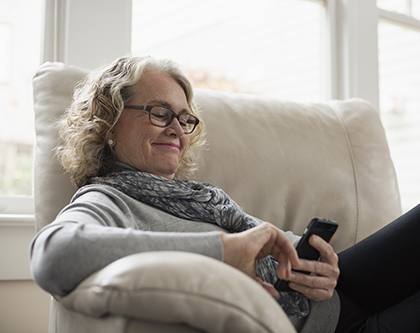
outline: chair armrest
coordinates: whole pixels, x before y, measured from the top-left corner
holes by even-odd
[[[90,316],[97,317],[109,315],[120,315],[154,322],[171,323],[182,323],[207,332],[296,332],[285,313],[272,297],[259,285],[249,277],[228,265],[214,259],[201,255],[183,252],[146,252],[125,257],[114,262],[86,279],[69,295],[56,299],[67,309]]]

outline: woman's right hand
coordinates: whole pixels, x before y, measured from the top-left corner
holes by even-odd
[[[221,238],[224,249],[224,262],[238,269],[254,279],[256,278],[256,260],[263,258],[270,255],[278,261],[277,276],[282,279],[290,280],[292,267],[299,265],[299,260],[295,249],[291,242],[282,231],[272,224],[266,222],[256,227],[249,229],[243,232],[230,234],[225,233],[221,233]]]

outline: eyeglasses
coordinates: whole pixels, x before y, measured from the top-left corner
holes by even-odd
[[[143,111],[148,113],[150,122],[154,125],[160,127],[165,127],[169,126],[172,122],[175,117],[178,121],[185,134],[191,134],[199,123],[199,119],[192,114],[186,113],[177,114],[173,111],[165,107],[159,106],[146,106],[126,105],[125,108],[130,109],[134,109]]]

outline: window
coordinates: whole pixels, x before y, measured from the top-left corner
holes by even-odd
[[[419,41],[418,32],[401,27],[401,18],[412,25],[420,16],[420,0],[388,0],[332,1],[296,0],[226,1],[218,0],[208,1],[180,0],[175,2],[168,0],[133,0],[132,19],[132,53],[139,55],[151,55],[174,59],[181,63],[197,87],[262,94],[280,98],[304,101],[317,101],[332,98],[344,99],[354,97],[364,98],[380,109],[386,130],[399,181],[404,212],[420,200],[420,180],[414,172],[420,165],[420,161],[415,161],[420,145],[417,120],[420,116],[418,86]]]
[[[33,214],[34,208],[32,193],[34,132],[33,115],[32,78],[40,63],[41,36],[42,28],[41,24],[42,16],[43,0],[0,0],[0,236],[0,267],[0,280],[31,279],[28,262],[28,249],[29,243],[35,231]]]
[[[405,149],[412,144],[415,134],[408,134],[408,129],[398,129],[396,124],[405,118],[413,126],[418,100],[415,95],[407,96],[408,88],[397,96],[396,92],[403,84],[394,89],[391,84],[396,80],[403,80],[410,88],[418,86],[414,75],[402,77],[390,58],[397,48],[391,39],[398,35],[394,41],[410,53],[418,55],[413,48],[418,44],[420,0],[363,0],[347,1],[325,0],[233,0],[229,1],[215,0],[120,0],[116,2],[74,0],[67,2],[51,0],[0,0],[0,195],[30,195],[32,191],[32,178],[33,124],[31,79],[40,62],[41,18],[43,14],[50,20],[45,25],[44,60],[61,61],[68,64],[91,68],[125,54],[131,49],[134,54],[172,58],[181,63],[199,87],[255,93],[300,101],[314,101],[336,98],[362,97],[379,107],[379,94],[382,113],[398,174],[405,210],[420,198],[419,185],[412,185],[410,191],[404,189],[404,175],[413,180],[401,166],[400,157],[393,143],[408,135],[411,143],[398,144]],[[408,66],[412,74],[417,73],[416,59],[398,61]],[[412,192],[410,202],[405,204],[408,191]],[[406,46],[401,46],[402,40],[407,40]],[[44,14],[42,8],[44,1],[46,5]],[[378,54],[378,44],[380,67],[377,63]],[[378,12],[381,19],[378,26]]]
[[[40,63],[42,0],[0,0],[0,195],[32,195],[32,168],[34,137],[32,90],[32,77]]]
[[[388,14],[383,12],[383,18],[379,21],[378,36],[379,58],[379,78],[381,114],[387,134],[393,160],[396,168],[400,190],[402,198],[403,209],[406,210],[418,204],[420,196],[420,176],[417,172],[420,168],[420,58],[420,20],[417,27],[412,25],[415,21],[405,21],[392,19]],[[391,9],[404,11],[404,6],[394,7]],[[399,1],[405,3],[410,1]]]
[[[263,0],[259,1],[239,0],[199,0],[133,0],[132,21],[132,52],[137,55],[149,55],[173,59],[182,64],[185,70],[193,80],[196,87],[204,87],[228,91],[247,92],[303,101],[317,101],[325,99],[323,57],[323,46],[322,33],[325,14],[325,5],[323,1],[281,0]]]

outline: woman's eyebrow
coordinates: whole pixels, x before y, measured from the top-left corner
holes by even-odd
[[[149,102],[148,101],[148,105],[152,104],[153,105],[157,105],[165,107],[171,109],[171,104],[165,101],[161,100],[153,100]]]
[[[147,104],[156,105],[162,106],[171,110],[175,112],[171,104],[165,101],[161,100],[152,100]],[[178,112],[179,114],[184,113],[190,113],[192,112],[188,109],[183,108],[180,112]]]

